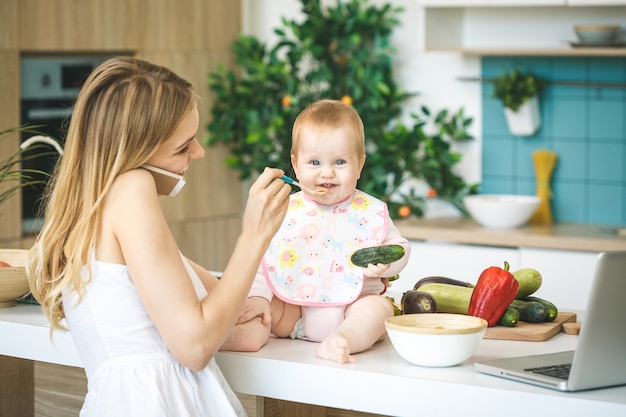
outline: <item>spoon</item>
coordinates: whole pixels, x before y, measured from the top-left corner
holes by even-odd
[[[290,184],[294,185],[300,188],[304,191],[315,196],[321,196],[327,193],[328,190],[324,188],[314,190],[302,185],[293,179],[285,175],[284,175],[280,178],[287,183]]]

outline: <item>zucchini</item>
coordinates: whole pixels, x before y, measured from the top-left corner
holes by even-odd
[[[440,283],[432,283],[423,285],[419,289],[419,291],[431,294],[437,303],[437,312],[444,313],[468,314],[468,310],[473,288],[463,286]]]
[[[537,291],[540,287],[542,283],[542,277],[540,273],[536,270],[531,268],[524,268],[519,270],[512,272],[512,274],[519,284],[519,288],[515,298],[521,300],[529,296]]]
[[[384,245],[363,248],[359,249],[352,253],[351,258],[351,262],[355,265],[361,267],[366,267],[370,264],[389,264],[402,258],[405,254],[405,250],[403,246],[396,244]]]
[[[403,293],[401,300],[401,307],[403,314],[430,313],[437,313],[437,302],[431,294],[420,291],[410,290]]]
[[[552,303],[544,299],[532,296],[531,297],[527,297],[524,301],[536,301],[542,303],[546,309],[547,313],[545,320],[546,322],[550,322],[555,320],[557,318],[558,314],[558,308]]]
[[[518,323],[520,319],[520,312],[516,308],[508,307],[498,321],[497,325],[508,327],[515,327]]]
[[[515,300],[508,306],[518,310],[520,314],[520,320],[525,322],[532,323],[541,323],[546,319],[547,315],[547,311],[543,304],[536,301],[532,301]]]

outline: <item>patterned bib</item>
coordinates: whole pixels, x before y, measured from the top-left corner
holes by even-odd
[[[270,244],[262,263],[266,279],[274,294],[287,303],[308,306],[333,306],[349,304],[359,296],[363,285],[362,268],[354,266],[350,260],[351,254],[357,249],[379,245],[386,234],[388,214],[386,203],[357,190],[352,196],[343,201],[333,205],[320,205],[302,192],[298,192],[290,196],[290,205],[282,226]]]

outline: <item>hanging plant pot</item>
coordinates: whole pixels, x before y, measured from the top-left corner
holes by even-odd
[[[504,108],[505,116],[510,133],[516,136],[533,136],[538,131],[541,126],[541,119],[538,96],[534,96],[519,107],[517,111],[514,111],[506,107]]]

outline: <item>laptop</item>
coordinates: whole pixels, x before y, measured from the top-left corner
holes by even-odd
[[[479,372],[562,391],[577,391],[601,388],[626,384],[626,332],[623,327],[626,313],[626,250],[622,252],[604,252],[599,254],[592,285],[577,345],[574,351],[481,361],[475,363],[475,367]],[[560,369],[570,367],[569,373],[560,373]]]

